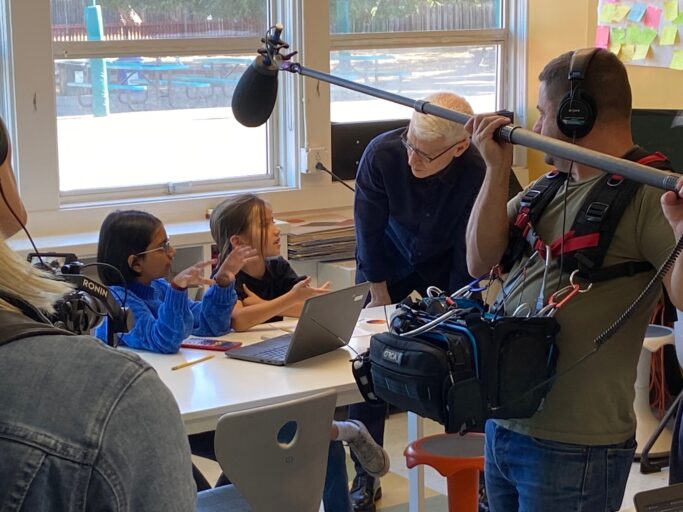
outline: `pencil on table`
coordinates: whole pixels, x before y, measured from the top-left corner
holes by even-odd
[[[208,360],[214,357],[214,355],[207,355],[200,358],[182,363],[172,367],[171,370],[176,370]]]

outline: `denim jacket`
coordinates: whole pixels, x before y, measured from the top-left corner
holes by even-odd
[[[106,347],[94,338],[83,336],[44,335],[21,339],[0,347],[0,512],[19,511],[41,512],[52,511],[190,511],[196,508],[196,491],[191,472],[191,460],[187,439],[175,400],[153,370],[135,355]]]

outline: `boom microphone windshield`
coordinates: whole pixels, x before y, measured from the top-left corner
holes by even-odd
[[[278,66],[272,63],[268,65],[264,63],[264,57],[260,54],[243,74],[236,87],[232,99],[232,108],[234,116],[240,124],[249,127],[256,127],[265,123],[271,115],[276,101],[278,89]]]

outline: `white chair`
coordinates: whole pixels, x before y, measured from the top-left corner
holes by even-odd
[[[683,392],[679,394],[662,419],[657,421],[649,405],[649,389],[650,363],[651,353],[668,344],[675,344],[677,357],[680,366],[683,362],[683,339],[674,336],[674,330],[668,327],[649,325],[647,331],[638,367],[638,375],[636,383],[636,397],[634,404],[638,424],[637,437],[641,473],[646,474],[657,472],[668,465],[668,456],[671,448],[672,434],[666,427],[676,411],[683,396]],[[651,457],[658,460],[650,460]]]
[[[220,418],[216,431],[215,442],[216,457],[224,473],[234,485],[204,491],[198,494],[198,511],[203,512],[220,512],[229,510],[233,512],[317,512],[320,508],[326,471],[328,449],[330,441],[330,428],[336,403],[336,391],[329,391],[279,404],[226,414]]]

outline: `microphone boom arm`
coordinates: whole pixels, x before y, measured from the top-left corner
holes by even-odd
[[[657,169],[585,148],[563,141],[538,134],[515,125],[505,125],[494,134],[496,139],[537,150],[599,169],[610,174],[616,174],[640,183],[669,191],[676,191],[676,183],[682,175]],[[421,113],[429,114],[461,124],[467,123],[471,116],[463,113],[444,108],[422,100],[415,100],[311,69],[289,60],[281,60],[278,69],[312,78],[371,96],[409,107]]]

